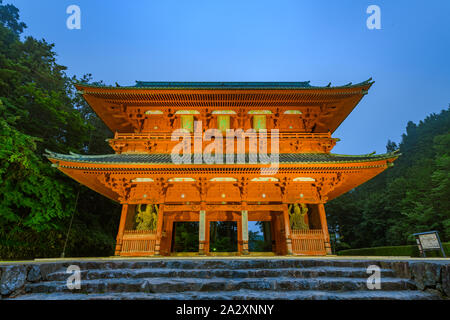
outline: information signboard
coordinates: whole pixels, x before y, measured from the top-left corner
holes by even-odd
[[[445,253],[443,248],[437,231],[431,231],[427,232],[419,233],[414,234],[417,243],[419,248],[419,250],[422,256],[426,257],[425,251],[434,250],[441,250],[443,257],[445,257]]]

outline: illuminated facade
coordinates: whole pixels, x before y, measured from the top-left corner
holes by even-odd
[[[269,235],[273,254],[322,255],[331,253],[330,243],[324,208],[326,202],[358,186],[388,168],[399,155],[394,154],[350,156],[329,153],[338,140],[331,135],[367,93],[373,82],[369,80],[358,84],[333,87],[315,87],[306,82],[273,83],[257,82],[205,83],[185,82],[138,82],[134,87],[114,87],[94,86],[79,84],[77,88],[98,115],[115,134],[108,142],[116,154],[91,156],[74,154],[64,155],[48,151],[47,157],[59,170],[99,193],[122,204],[122,209],[115,254],[125,256],[172,255],[175,246],[174,227],[180,222],[198,222],[198,254],[213,254],[210,245],[211,225],[217,221],[230,221],[237,225],[237,254],[250,254],[248,221],[261,221]],[[249,155],[253,143],[249,136],[243,140],[245,144],[244,155],[236,143],[228,149],[223,143],[223,157],[234,161],[207,162],[198,155],[207,150],[209,143],[204,138],[208,129],[216,129],[225,136],[230,130],[260,133],[267,131],[267,140],[257,140],[257,151],[263,144],[270,155],[277,148],[277,170],[271,174],[262,174],[261,168],[271,167],[258,155],[255,162]],[[192,155],[190,163],[176,163],[171,156],[172,151],[180,144],[180,140],[172,141],[172,132],[184,127]],[[197,138],[203,138],[199,147],[194,145]],[[220,153],[216,148],[212,155]]]

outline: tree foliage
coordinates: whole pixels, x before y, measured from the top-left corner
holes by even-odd
[[[439,231],[442,240],[447,242],[450,238],[450,107],[438,114],[431,114],[417,125],[412,122],[408,123],[399,146],[401,154],[394,166],[368,182],[352,191],[328,203],[326,207],[330,229],[336,231],[339,239],[338,244],[339,248],[356,248],[393,245],[402,245],[413,242],[413,233],[435,230]],[[394,142],[388,140],[387,151],[392,151],[397,147]]]
[[[79,79],[68,77],[65,72],[66,68],[57,63],[53,44],[27,37],[22,40],[20,36],[26,25],[19,21],[19,12],[13,5],[2,5],[0,0],[0,215],[0,259],[32,258],[41,256],[54,257],[60,255],[65,241],[71,215],[74,214],[74,224],[68,239],[67,255],[104,255],[111,254],[113,249],[116,224],[118,219],[117,205],[90,190],[81,186],[55,169],[43,155],[45,149],[65,153],[71,152],[86,153],[106,153],[104,140],[112,135],[109,131],[77,93],[73,85],[75,81],[92,81],[91,76],[87,75]],[[75,195],[80,191],[80,201],[75,209]],[[99,139],[104,143],[100,147]]]

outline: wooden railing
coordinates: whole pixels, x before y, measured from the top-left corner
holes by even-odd
[[[122,243],[121,255],[136,256],[144,256],[154,254],[155,250],[156,240],[156,232],[149,230],[125,230],[124,233]]]
[[[144,140],[152,139],[171,140],[172,132],[168,131],[159,131],[161,132],[145,133],[120,133],[116,132],[114,138],[118,140],[135,140],[133,139],[139,140],[143,139]],[[331,138],[331,133],[316,133],[294,132],[279,132],[279,138],[284,139],[316,139]],[[271,134],[271,130],[267,130],[267,137],[270,138]]]
[[[294,254],[301,255],[326,255],[326,251],[325,247],[323,230],[291,230],[292,248]]]

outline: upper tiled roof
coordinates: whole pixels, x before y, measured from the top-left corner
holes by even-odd
[[[79,85],[86,87],[114,88],[127,89],[232,89],[236,90],[255,89],[319,89],[342,88],[347,88],[365,86],[373,83],[372,78],[369,78],[368,80],[355,84],[350,83],[338,86],[331,86],[331,82],[326,86],[314,86],[310,85],[310,81],[294,82],[165,82],[143,81],[136,81],[135,86],[121,86],[119,87],[91,85],[82,83]]]
[[[47,158],[65,161],[84,163],[123,164],[173,164],[170,154],[120,154],[98,155],[86,155],[72,154],[68,155],[55,153],[47,150]],[[365,162],[395,158],[399,155],[397,151],[390,153],[377,155],[373,154],[355,156],[357,155],[345,155],[318,153],[312,154],[305,153],[289,154],[279,154],[279,162],[285,164],[295,164],[332,163],[344,163]],[[245,159],[245,163],[249,164],[249,157],[247,153]],[[194,163],[193,156],[190,162]],[[222,163],[226,163],[225,157]]]

